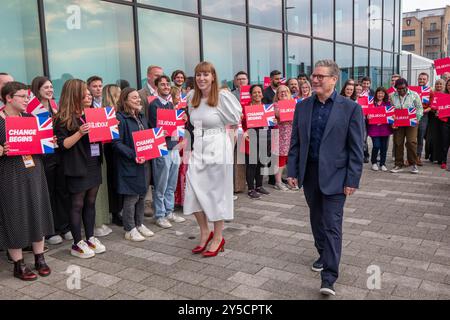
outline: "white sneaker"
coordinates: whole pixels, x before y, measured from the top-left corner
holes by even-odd
[[[395,166],[394,168],[390,170],[390,172],[395,173],[403,171],[403,168],[398,166]]]
[[[419,171],[416,165],[412,165],[411,168],[411,173],[414,174],[418,174],[419,172]]]
[[[235,202],[238,198],[238,196],[234,195],[233,194],[233,199]]]
[[[54,235],[56,236],[53,236],[46,240],[48,244],[54,245],[61,244],[63,242],[63,238],[59,235]]]
[[[155,220],[155,224],[162,228],[171,228],[172,226],[169,221],[165,218],[159,218]]]
[[[370,168],[374,171],[379,171],[379,168],[377,164],[375,163],[371,165],[373,166]]]
[[[91,249],[97,254],[98,254],[102,253],[106,251],[106,247],[96,238],[95,237],[91,237],[90,239],[86,241],[86,242]]]
[[[388,170],[386,166],[384,164],[382,167],[381,165],[381,169],[383,172],[387,172]]]
[[[81,240],[79,243],[72,245],[71,250],[71,255],[76,257],[85,259],[94,257],[95,256],[95,252],[91,249],[85,241]]]
[[[276,190],[287,191],[290,189],[285,185],[282,183],[276,183],[274,187]]]
[[[67,232],[62,235],[62,237],[66,240],[73,240],[73,237],[70,231]]]
[[[113,232],[113,230],[106,225],[104,224],[103,223],[102,228],[107,232],[105,233],[109,234]]]
[[[154,235],[154,233],[144,225],[142,224],[141,226],[137,227],[137,229],[141,235],[143,235],[145,237],[150,237]]]
[[[144,241],[146,240],[144,236],[135,228],[133,228],[130,232],[126,232],[125,235],[125,239],[128,240],[136,242]]]
[[[103,228],[103,224],[102,226],[94,229],[94,236],[97,237],[103,237],[108,235],[109,233]]]
[[[169,221],[179,223],[186,221],[186,219],[182,217],[177,215],[178,214],[171,212],[173,213],[171,213],[167,216],[166,217]]]

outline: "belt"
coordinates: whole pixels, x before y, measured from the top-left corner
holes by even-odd
[[[198,128],[193,130],[195,136],[201,136],[201,137],[210,135],[214,135],[224,133],[226,133],[226,129],[224,128],[218,128],[204,129],[200,129]]]

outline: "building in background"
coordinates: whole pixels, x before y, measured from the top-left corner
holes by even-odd
[[[407,12],[403,14],[402,43],[402,49],[433,60],[449,56],[450,54],[450,44],[449,40],[450,28],[450,5],[445,6],[447,7],[429,10],[417,10],[413,12]]]
[[[392,73],[399,71],[401,16],[401,0],[395,0],[155,0],[2,0],[0,15],[0,28],[4,31],[0,40],[0,71],[9,72],[18,80],[29,83],[33,77],[44,74],[52,79],[58,96],[64,81],[71,78],[85,79],[94,74],[102,75],[105,83],[114,83],[119,79],[126,79],[136,88],[145,84],[147,66],[156,64],[162,66],[168,75],[175,69],[184,69],[188,75],[192,75],[194,67],[201,59],[215,63],[221,81],[230,84],[235,73],[240,70],[248,70],[252,83],[262,82],[272,69],[279,69],[286,77],[296,76],[301,72],[310,73],[315,60],[327,58],[334,59],[341,68],[341,83],[350,77],[358,79],[367,75],[371,76],[374,87],[383,84],[388,85]]]

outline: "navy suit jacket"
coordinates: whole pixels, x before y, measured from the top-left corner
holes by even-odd
[[[319,156],[319,185],[322,192],[327,195],[339,194],[343,193],[345,187],[358,188],[363,166],[363,120],[363,115],[361,107],[351,100],[337,94],[321,141]],[[298,179],[299,188],[303,185],[310,144],[311,120],[315,95],[297,103],[294,115],[290,149],[288,156],[288,176]]]

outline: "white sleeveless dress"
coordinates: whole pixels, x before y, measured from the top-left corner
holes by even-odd
[[[194,141],[193,150],[186,175],[186,189],[183,209],[185,216],[197,212],[204,212],[209,221],[232,220],[234,216],[233,191],[233,155],[234,142],[227,127],[231,125],[236,125],[240,122],[242,113],[240,103],[231,92],[222,89],[219,94],[219,103],[217,107],[210,107],[203,98],[198,108],[191,107],[192,91],[187,99],[191,123],[194,127]]]

